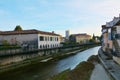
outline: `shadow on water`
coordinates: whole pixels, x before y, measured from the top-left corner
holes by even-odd
[[[82,52],[80,52],[75,55],[70,56],[64,59],[54,62],[50,62],[46,64],[47,63],[33,65],[31,66],[26,67],[28,68],[23,68],[23,69],[19,71],[18,69],[18,71],[14,71],[10,73],[1,75],[0,78],[2,80],[44,80],[50,77],[51,76],[52,76],[61,72],[65,70],[71,68],[69,69],[74,69],[80,62],[85,61],[92,55],[97,55],[98,53],[98,49],[101,47],[93,47],[95,48],[91,48]]]

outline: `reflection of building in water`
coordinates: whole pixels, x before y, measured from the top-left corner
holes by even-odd
[[[36,54],[29,55],[31,54],[27,55],[20,55],[12,56],[8,57],[0,58],[0,65],[3,65],[12,63],[22,61],[26,59],[36,57],[38,55]]]
[[[51,54],[58,53],[58,49],[54,49],[54,50],[43,51],[37,52],[39,53],[28,54],[14,55],[15,56],[2,57],[0,59],[0,65],[3,65],[12,63],[21,61],[32,58],[41,57],[45,55],[47,55]]]
[[[33,29],[34,30],[29,30],[15,31],[4,31],[0,32],[0,43],[2,44],[3,41],[7,41],[9,44],[14,45],[16,44],[22,46],[22,47],[33,48],[41,49],[46,48],[52,48],[59,47],[60,45],[60,35],[56,34],[53,32],[46,32]]]

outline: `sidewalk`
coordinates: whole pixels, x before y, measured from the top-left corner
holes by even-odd
[[[105,70],[101,64],[95,64],[95,67],[92,73],[90,80],[111,80],[108,76]]]
[[[113,60],[114,59],[109,59],[108,56],[104,55],[102,51],[101,50],[100,48],[98,52],[99,53],[98,56],[102,64],[111,78],[113,79],[111,80],[120,80],[120,65],[116,64]]]

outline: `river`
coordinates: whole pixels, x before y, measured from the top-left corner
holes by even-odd
[[[51,76],[52,76],[61,72],[67,69],[74,69],[80,62],[85,61],[92,55],[96,55],[98,54],[98,50],[100,47],[101,46],[97,47],[91,48],[90,49],[80,52],[74,55],[70,56],[66,58],[55,62],[51,62],[46,65],[47,66],[41,67],[42,66],[38,64],[31,68],[29,68],[26,70],[23,69],[23,71],[17,71],[10,73],[13,75],[6,75],[6,79],[13,80],[45,80]]]

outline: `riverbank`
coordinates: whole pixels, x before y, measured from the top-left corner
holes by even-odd
[[[90,47],[85,47],[79,50],[75,50],[64,53],[64,56],[62,52],[61,55],[58,56],[58,53],[57,56],[53,55],[55,56],[51,58],[54,58],[46,62],[41,62],[39,61],[44,60],[49,58],[52,56],[47,55],[49,56],[40,57],[36,57],[32,59],[28,59],[20,62],[14,63],[8,64],[10,65],[1,66],[0,69],[1,67],[0,79],[7,80],[6,76],[8,76],[12,77],[14,74],[14,77],[16,73],[15,72],[19,73],[17,72],[21,73],[21,70],[23,73],[23,69],[25,71],[29,70],[28,71],[34,68],[35,66],[36,68],[36,64],[38,67],[38,65],[42,67],[48,66],[50,64],[52,63],[50,62],[54,63],[52,62],[56,62],[56,60],[58,60],[62,59],[71,55],[74,55],[78,53],[76,52],[80,52],[89,48],[93,47],[95,46],[88,46]]]
[[[78,63],[78,67],[77,65],[76,68],[72,70],[69,69],[62,72],[57,75],[54,76],[49,79],[50,80],[89,80],[91,76],[92,72],[95,67],[94,63],[99,63],[99,60],[97,54],[96,56],[95,55],[91,56],[87,61],[84,61],[79,64]]]

